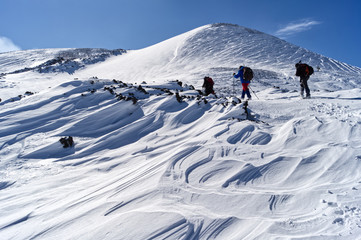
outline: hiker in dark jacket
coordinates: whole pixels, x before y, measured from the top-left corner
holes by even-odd
[[[299,61],[299,62],[295,64],[296,72],[296,76],[299,76],[300,78],[300,94],[303,99],[304,97],[304,91],[306,91],[306,98],[310,98],[311,97],[310,92],[307,81],[309,80],[310,75],[314,74],[313,73],[313,68],[310,66]]]
[[[204,90],[204,95],[207,96],[210,94],[215,94],[213,87],[214,83],[212,79],[212,78],[206,76],[205,78],[204,76],[204,82],[202,87]]]
[[[251,95],[248,87],[250,83],[250,81],[249,80],[245,80],[243,75],[244,73],[244,67],[240,65],[238,73],[233,73],[234,78],[240,78],[240,80],[242,84],[242,88],[243,88],[241,97],[242,101],[245,97],[246,94],[249,100],[251,99]]]

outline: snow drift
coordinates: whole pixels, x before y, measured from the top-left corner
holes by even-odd
[[[0,136],[0,235],[2,239],[328,239],[356,239],[361,232],[361,201],[359,195],[361,171],[361,110],[360,69],[311,52],[261,32],[230,24],[214,24],[204,26],[144,49],[130,51],[84,67],[70,75],[66,72],[41,73],[33,71],[1,75]],[[8,73],[15,69],[31,67],[31,60],[24,61],[21,57],[31,53],[32,57],[45,62],[55,57],[58,50],[37,50],[0,54],[0,72]],[[242,64],[255,68],[255,77],[252,87],[259,98],[253,96],[245,114],[245,103],[236,98],[241,89],[233,82],[232,73]],[[297,80],[294,76],[294,63],[301,60],[321,69],[310,78],[312,100],[299,99]],[[206,74],[215,79],[217,96],[202,97],[198,91]],[[75,143],[73,147],[63,148],[59,141],[62,136],[73,136]],[[34,94],[18,96],[30,89]],[[13,66],[6,65],[10,58]]]

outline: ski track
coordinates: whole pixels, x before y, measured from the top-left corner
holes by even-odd
[[[354,87],[360,82],[354,77],[361,73],[359,69],[313,53],[254,30],[223,24],[202,27],[143,50],[137,50],[92,66],[79,73],[79,77],[73,80],[63,79],[64,74],[56,77],[57,85],[22,99],[2,103],[0,111],[0,239],[277,239],[355,239],[361,232],[361,199],[359,195],[361,171],[361,114],[360,89]],[[312,99],[299,99],[297,81],[285,66],[285,61],[294,62],[301,57],[330,71],[345,72],[343,78],[333,75],[335,82],[331,85],[328,73],[315,73],[311,83]],[[248,102],[248,118],[243,111],[244,103],[235,104],[234,98],[240,91],[240,86],[234,86],[230,73],[237,70],[239,62],[233,55],[246,56],[247,62],[255,67],[255,80],[252,84],[260,98]],[[30,51],[28,58],[22,60],[17,54],[0,55],[0,62],[9,72],[16,65],[27,67],[32,57],[42,55],[37,61],[46,60],[58,51],[40,51]],[[219,96],[199,97],[189,84],[201,87],[199,81],[206,72],[217,79],[223,79],[223,84],[216,84],[216,91]],[[73,136],[76,144],[71,148],[64,149],[58,140],[64,136]],[[151,80],[141,83],[147,94],[138,89],[138,84],[124,83],[113,78],[113,72],[118,79]],[[187,75],[178,75],[180,66],[188,68]],[[137,102],[120,99],[121,96],[136,97]],[[187,84],[174,81],[174,76],[185,78]],[[145,72],[128,73],[142,65]],[[185,97],[179,103],[175,96],[176,92]],[[162,68],[151,67],[153,58]],[[101,71],[106,78],[91,77]],[[241,44],[253,48],[238,48]],[[275,73],[274,68],[284,71]],[[262,52],[269,53],[264,58]]]

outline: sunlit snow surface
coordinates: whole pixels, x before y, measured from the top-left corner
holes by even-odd
[[[147,48],[110,57],[102,62],[90,64],[70,74],[60,71],[41,73],[35,70],[9,74],[17,70],[34,67],[57,56],[60,50],[34,50],[0,54],[0,73],[7,73],[0,77],[0,206],[0,239],[278,239],[357,239],[361,234],[361,69],[316,54],[260,32],[229,24],[217,24],[204,26]],[[253,98],[248,103],[248,117],[244,111],[245,102],[238,102],[242,86],[232,79],[232,74],[242,64],[252,67],[256,76],[251,85]],[[300,60],[310,63],[316,71],[309,80],[312,99],[301,99],[299,95],[299,81],[294,75],[294,64]],[[205,75],[213,77],[217,96],[202,97],[198,94]],[[63,148],[58,139],[65,136],[73,136],[75,144],[72,148]]]

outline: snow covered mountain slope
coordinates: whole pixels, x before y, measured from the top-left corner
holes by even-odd
[[[31,71],[1,76],[1,94],[11,96],[15,86],[20,93],[32,86],[36,92],[11,100],[5,98],[0,104],[0,239],[257,239],[356,239],[361,233],[361,108],[360,69],[310,52],[263,33],[230,24],[217,24],[204,26],[145,49],[131,51],[85,67],[70,75],[66,73],[42,73]],[[255,68],[256,76],[252,86],[259,99],[253,94],[253,101],[239,102],[240,86],[233,86],[232,73],[243,63]],[[299,61],[300,55],[304,61],[320,64],[321,70],[310,77],[312,99],[299,99],[298,81],[294,76],[294,63]],[[203,75],[210,75],[216,82],[217,96],[199,96]],[[72,135],[75,145],[65,149],[58,139]],[[39,82],[48,84],[45,89]],[[255,50],[247,51],[252,45]]]
[[[256,72],[256,78],[269,78],[270,84],[287,85],[289,80],[295,81],[294,76],[294,64],[301,60],[313,66],[316,72],[319,66],[321,71],[314,75],[313,80],[321,89],[334,90],[357,87],[360,82],[354,82],[355,76],[361,77],[361,69],[337,61],[309,51],[286,42],[270,35],[236,25],[226,24],[214,24],[201,27],[144,49],[133,51],[121,56],[115,57],[109,61],[87,68],[80,76],[85,77],[92,75],[100,77],[132,82],[173,80],[177,79],[188,82],[196,86],[201,86],[203,77],[208,74],[224,86],[232,83],[231,73],[241,65],[251,66]],[[287,80],[282,82],[272,81],[275,77]]]

